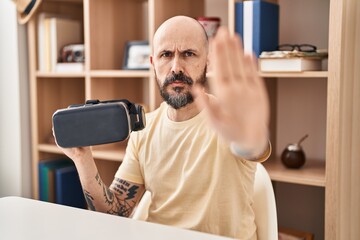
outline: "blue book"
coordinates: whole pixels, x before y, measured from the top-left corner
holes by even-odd
[[[54,172],[57,168],[65,166],[69,166],[73,164],[72,160],[65,158],[67,159],[65,159],[43,160],[38,163],[39,177],[39,198],[41,201],[54,202],[55,200],[55,196],[54,183],[55,181],[54,176]]]
[[[243,2],[236,2],[235,5],[235,32],[238,33],[243,39],[243,14],[244,9],[243,11],[244,6]]]
[[[273,51],[277,48],[279,41],[279,5],[277,4],[264,1],[257,0],[255,1],[251,1],[239,2],[235,3],[235,12],[236,10],[235,19],[235,31],[242,37],[243,41],[244,49],[248,52],[253,51],[258,58],[262,51]]]
[[[77,170],[75,166],[64,167],[60,168],[55,171],[55,180],[56,186],[55,184],[56,194],[56,203],[69,206],[80,208],[86,208],[86,205],[84,196],[80,181]]]

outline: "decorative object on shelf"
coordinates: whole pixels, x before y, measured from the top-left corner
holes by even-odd
[[[207,35],[209,38],[214,36],[216,34],[217,30],[220,26],[221,22],[221,19],[218,17],[198,17],[197,19],[199,23],[203,26],[205,30]]]
[[[303,150],[301,146],[301,144],[308,136],[308,134],[307,134],[301,138],[297,143],[292,144],[288,144],[287,146],[282,153],[281,158],[282,163],[287,167],[290,168],[298,168],[302,167],[305,163],[306,158]]]
[[[148,41],[130,41],[126,43],[124,55],[124,60],[123,69],[130,70],[146,70],[150,69],[150,47]]]
[[[296,229],[281,227],[280,225],[279,230],[279,239],[277,240],[313,240],[314,238],[314,237],[313,233],[301,231]]]
[[[70,44],[64,46],[61,51],[61,62],[67,62],[65,63],[74,62],[83,62],[85,61],[84,50],[84,44]]]
[[[53,71],[58,72],[80,72],[84,71],[84,64],[85,60],[84,49],[84,44],[69,44],[64,46],[61,50],[60,56],[54,67]]]
[[[14,4],[15,3],[17,11],[17,16],[18,22],[19,24],[23,24],[27,23],[32,16],[36,12],[42,1],[43,0],[13,0]]]

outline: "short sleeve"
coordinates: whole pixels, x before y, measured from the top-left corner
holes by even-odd
[[[138,157],[138,148],[137,139],[138,137],[136,133],[132,133],[129,139],[124,158],[122,163],[116,173],[114,177],[122,179],[135,183],[140,184],[144,184],[144,179],[142,175],[141,169]]]

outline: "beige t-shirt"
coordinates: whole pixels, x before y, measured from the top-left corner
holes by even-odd
[[[146,190],[150,191],[152,201],[149,211],[147,221],[189,229],[230,237],[242,239],[256,239],[256,226],[254,222],[254,214],[251,206],[252,202],[254,175],[257,163],[244,160],[233,155],[228,144],[222,141],[205,121],[203,112],[188,121],[176,122],[170,120],[167,115],[168,104],[162,103],[159,109],[147,115],[147,125],[145,129],[131,134],[123,163],[117,172],[116,177],[140,184],[145,184]]]

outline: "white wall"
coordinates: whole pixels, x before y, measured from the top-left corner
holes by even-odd
[[[15,4],[9,0],[2,0],[0,3],[0,197],[12,195],[30,197],[31,195],[31,170],[30,139],[29,128],[30,122],[29,114],[28,75],[27,70],[28,62],[26,40],[26,27],[17,25]]]

